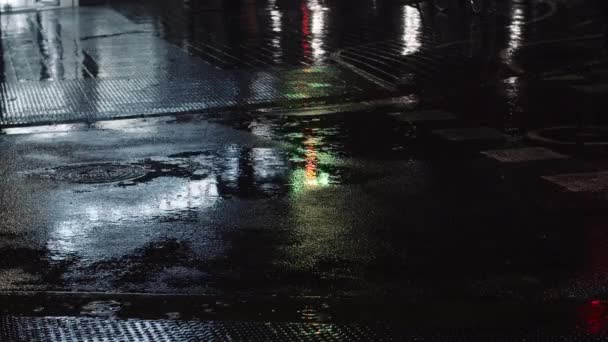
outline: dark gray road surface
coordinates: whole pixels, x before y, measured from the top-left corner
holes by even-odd
[[[424,335],[433,341],[480,337],[488,340],[601,339],[607,327],[606,198],[608,180],[603,109],[608,88],[608,70],[601,52],[603,21],[585,2],[560,0],[500,2],[477,17],[464,7],[438,13],[428,3],[417,7],[386,1],[305,1],[298,4],[271,0],[228,8],[161,1],[112,3],[106,6],[0,15],[3,60],[0,87],[0,241],[1,337],[47,341],[52,326],[56,340],[76,338],[75,326],[125,339],[178,331],[198,338],[280,340],[292,337],[333,340],[409,339]]]

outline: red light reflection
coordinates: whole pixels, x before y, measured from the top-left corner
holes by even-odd
[[[305,1],[303,1],[301,6],[302,14],[302,29],[301,27],[302,33],[302,47],[304,52],[306,56],[310,56],[311,51],[310,44],[307,38],[311,35],[310,24],[310,11]]]
[[[599,300],[594,300],[585,304],[578,309],[580,323],[579,324],[581,328],[585,330],[588,334],[595,335],[603,334],[608,332],[608,305],[607,305]]]

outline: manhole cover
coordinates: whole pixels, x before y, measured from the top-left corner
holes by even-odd
[[[136,165],[105,163],[99,163],[97,164],[75,165],[54,168],[50,177],[59,180],[63,180],[80,183],[107,183],[123,181],[135,179],[141,177],[147,173],[144,168]]]

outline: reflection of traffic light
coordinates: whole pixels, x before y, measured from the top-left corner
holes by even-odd
[[[310,57],[310,45],[308,39],[310,35],[310,12],[308,7],[304,1],[301,6],[302,14],[302,25],[301,29],[302,33],[302,49],[305,57]]]
[[[581,328],[582,328],[588,333],[592,335],[597,335],[601,333],[605,333],[608,326],[608,305],[607,305],[599,300],[594,300],[585,304],[578,309]]]
[[[318,148],[318,139],[313,136],[313,131],[307,128],[304,132],[303,148],[304,158],[304,167],[294,170],[291,177],[292,190],[297,193],[305,190],[328,186],[330,183],[330,177],[328,173],[321,171],[319,167],[320,159]]]
[[[312,185],[316,181],[317,177],[317,171],[318,161],[317,152],[314,143],[314,138],[310,138],[304,141],[305,147],[305,173],[307,184]]]

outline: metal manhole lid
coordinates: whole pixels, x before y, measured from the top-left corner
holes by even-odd
[[[141,166],[129,164],[101,163],[72,165],[58,167],[51,169],[52,173],[48,175],[53,179],[68,181],[78,183],[92,184],[117,182],[131,180],[144,176],[147,171]]]

